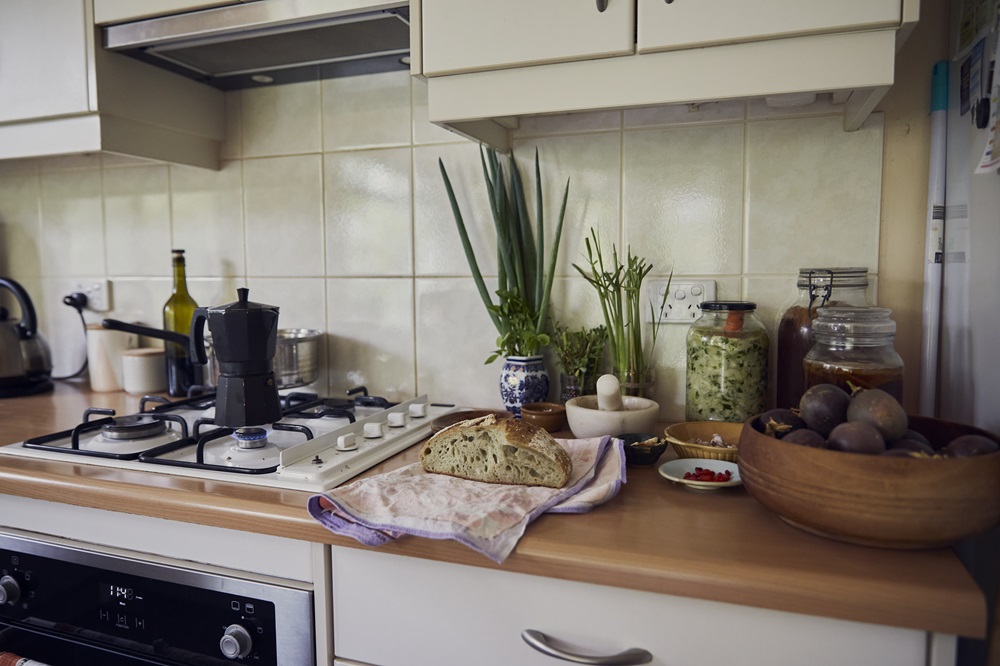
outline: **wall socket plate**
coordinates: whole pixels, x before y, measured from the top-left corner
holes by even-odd
[[[658,323],[692,323],[702,314],[698,304],[716,299],[716,280],[679,280],[653,279],[646,282],[647,295],[650,308],[646,309],[646,321]],[[664,302],[664,296],[669,282],[669,291]],[[652,313],[658,313],[657,317]]]
[[[97,312],[105,312],[110,310],[110,283],[108,280],[97,279],[87,281],[81,280],[77,281],[72,292],[79,292],[85,294],[88,298],[86,309]]]

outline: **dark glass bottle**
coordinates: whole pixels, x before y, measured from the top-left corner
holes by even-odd
[[[163,325],[166,330],[189,336],[194,310],[199,306],[189,294],[186,279],[186,271],[184,250],[174,249],[172,253],[173,283],[172,292],[163,309]],[[169,395],[176,397],[186,396],[190,386],[195,385],[194,367],[189,356],[189,349],[178,343],[167,341],[165,345],[165,352]]]

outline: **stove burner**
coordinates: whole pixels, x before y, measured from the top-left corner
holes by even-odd
[[[133,440],[156,436],[164,433],[167,429],[166,421],[154,418],[146,414],[135,414],[126,416],[116,417],[109,423],[101,426],[101,433],[105,438],[113,440]]]
[[[264,448],[267,444],[267,432],[264,428],[256,427],[246,427],[244,428],[238,428],[234,430],[233,435],[237,442],[239,449],[253,449]]]

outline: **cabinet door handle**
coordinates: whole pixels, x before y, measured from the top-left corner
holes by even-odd
[[[608,6],[609,0],[596,0],[596,4],[598,12],[604,12]]]
[[[531,647],[539,652],[556,658],[575,663],[596,666],[628,666],[649,663],[653,658],[650,652],[637,648],[631,648],[615,655],[601,656],[588,656],[576,654],[559,649],[550,644],[548,636],[540,631],[527,629],[521,632],[522,639]]]

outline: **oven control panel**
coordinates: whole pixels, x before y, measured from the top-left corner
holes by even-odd
[[[280,654],[282,663],[313,664],[312,595],[308,590],[181,568],[0,534],[0,619],[4,624],[30,630],[57,640],[83,641],[123,654],[155,658],[165,664],[221,664],[245,661],[260,666],[277,666]]]

